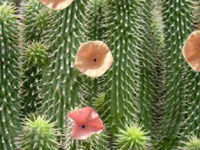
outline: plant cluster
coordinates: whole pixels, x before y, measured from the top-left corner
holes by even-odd
[[[194,0],[61,0],[16,0],[0,0],[0,150],[137,150],[200,150],[200,35],[199,27],[200,1]]]

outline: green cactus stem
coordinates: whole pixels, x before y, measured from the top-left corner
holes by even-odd
[[[27,42],[34,41],[38,41],[43,40],[49,28],[48,27],[51,21],[51,16],[52,18],[53,14],[51,10],[45,7],[37,0],[29,0],[24,4],[23,8],[24,10],[22,13],[23,19],[22,21],[24,25],[24,41]]]
[[[106,41],[112,52],[114,58],[114,62],[108,74],[108,82],[106,88],[106,93],[105,100],[108,104],[105,106],[107,113],[104,114],[108,115],[107,117],[107,121],[111,128],[113,133],[117,131],[117,127],[115,126],[121,127],[124,123],[124,121],[129,120],[135,120],[136,108],[137,107],[134,98],[134,88],[135,86],[133,80],[135,76],[133,71],[135,68],[135,42],[134,29],[137,25],[137,19],[138,17],[137,12],[138,8],[138,4],[137,0],[126,0],[128,1],[120,0],[110,0],[106,2],[106,12],[105,17],[106,23],[106,31],[105,35]]]
[[[165,54],[166,64],[165,90],[166,92],[164,96],[164,109],[162,125],[163,136],[162,141],[160,144],[163,147],[160,149],[170,149],[175,146],[178,141],[178,134],[180,134],[183,123],[184,115],[185,108],[184,110],[184,104],[186,100],[185,85],[188,84],[184,82],[185,80],[185,72],[184,70],[186,67],[185,61],[182,55],[181,49],[182,49],[184,42],[189,34],[191,33],[192,29],[192,18],[191,1],[183,0],[175,0],[173,1],[163,0],[163,20],[164,24],[165,42],[166,46],[164,54]]]
[[[184,140],[185,136],[188,135],[193,134],[199,137],[200,135],[200,93],[199,88],[200,90],[200,74],[197,72],[195,72],[190,68],[188,64],[187,65],[185,81],[185,90],[186,100],[184,103],[184,115],[185,119],[182,121],[183,125],[182,139]],[[195,21],[191,22],[194,24],[195,29],[199,29],[199,17],[200,3],[199,1],[195,1],[193,2],[195,6],[192,7],[194,12],[193,20]]]
[[[44,69],[43,73],[42,86],[43,86],[42,90],[42,94],[44,102],[41,108],[41,113],[44,113],[47,117],[56,122],[57,127],[61,130],[61,133],[63,133],[63,128],[65,116],[68,109],[78,103],[81,103],[78,97],[78,93],[79,89],[77,79],[78,78],[76,69],[74,67],[74,58],[77,51],[79,47],[83,40],[82,31],[83,33],[82,24],[82,20],[85,10],[86,0],[75,0],[70,6],[65,9],[60,11],[54,12],[55,14],[54,18],[51,20],[52,24],[51,31],[49,31],[47,35],[49,39],[50,46],[48,51],[51,55],[48,57],[50,64]]]
[[[136,124],[132,124],[128,126],[127,127],[126,125],[124,129],[120,129],[119,134],[116,135],[117,139],[117,143],[118,149],[123,150],[144,150],[148,149],[149,145],[149,138],[146,131],[144,131],[142,127]]]
[[[21,148],[24,150],[31,150],[29,149],[38,150],[58,150],[59,145],[58,144],[56,140],[57,140],[58,133],[56,129],[54,129],[55,124],[50,122],[51,121],[47,120],[43,117],[38,116],[38,117],[33,116],[32,119],[25,118],[27,119],[24,121],[23,132],[21,136]]]
[[[26,53],[27,61],[28,65],[32,66],[36,66],[41,67],[46,65],[48,64],[46,64],[48,60],[47,61],[48,56],[47,58],[48,54],[47,53],[48,47],[40,42],[34,42],[36,43],[31,43],[31,44],[27,46]]]
[[[189,150],[200,150],[200,139],[198,138],[196,137],[198,136],[192,135],[194,136],[189,136],[187,139],[188,141],[184,143],[186,149]]]
[[[16,143],[17,131],[18,131],[20,127],[19,122],[19,98],[18,94],[19,90],[19,72],[18,74],[19,68],[18,62],[19,54],[19,32],[18,27],[17,18],[14,14],[15,12],[15,8],[7,3],[3,3],[5,4],[0,5],[0,130],[1,134],[0,139],[0,149],[5,150],[14,150],[17,148]]]
[[[138,26],[136,30],[136,51],[135,55],[136,59],[134,71],[135,73],[134,84],[135,82],[135,92],[134,99],[138,104],[139,109],[138,113],[138,122],[144,126],[144,129],[150,132],[149,136],[151,136],[152,147],[155,146],[154,149],[159,149],[156,145],[157,141],[163,136],[160,133],[160,127],[161,115],[163,111],[162,100],[163,102],[163,90],[164,84],[163,86],[164,73],[163,69],[165,64],[164,65],[163,50],[164,46],[163,37],[163,32],[161,26],[162,23],[159,15],[156,15],[161,12],[159,12],[158,1],[144,0],[139,3],[140,7],[139,8]]]
[[[24,49],[23,54],[21,61],[22,61],[22,66],[23,70],[21,75],[22,85],[21,90],[21,94],[23,110],[22,110],[25,115],[31,112],[35,112],[41,105],[41,97],[39,96],[39,92],[41,88],[42,69],[46,66],[48,65],[48,52],[47,54],[48,47],[44,44],[41,42],[34,42],[27,44]]]
[[[89,0],[87,5],[86,8],[86,12],[84,18],[83,27],[84,29],[83,34],[84,40],[85,42],[90,41],[94,41],[98,40],[100,41],[104,41],[104,35],[105,29],[104,25],[105,21],[104,14],[103,9],[104,11],[105,4],[103,1],[99,0]],[[92,102],[97,98],[99,94],[105,91],[105,87],[107,82],[107,73],[106,73],[101,77],[93,79],[86,77],[88,76],[82,75],[82,77],[80,73],[81,78],[77,81],[80,83],[80,90],[79,95],[80,99],[86,103],[87,105],[91,106]]]

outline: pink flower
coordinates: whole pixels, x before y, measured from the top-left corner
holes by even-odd
[[[183,55],[186,61],[194,71],[200,71],[200,31],[195,31],[191,33],[187,39],[182,50]]]
[[[113,62],[113,57],[109,48],[104,42],[100,41],[92,41],[81,44],[81,45],[76,55],[75,60],[75,67],[81,72],[90,77],[95,78],[100,76],[104,74],[111,66]]]
[[[96,133],[99,133],[105,129],[105,128],[102,121],[99,117],[96,111],[89,107],[84,107],[84,108],[76,110],[76,111],[69,113],[68,112],[68,116],[73,123],[72,128],[72,134],[71,132],[72,138],[82,140],[88,139],[91,136]]]
[[[41,3],[49,8],[53,9],[54,10],[61,10],[65,8],[71,4],[74,0],[40,0]]]

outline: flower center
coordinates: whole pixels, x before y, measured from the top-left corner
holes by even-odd
[[[93,61],[96,62],[98,60],[95,58],[93,58]]]
[[[84,130],[85,126],[85,125],[81,125],[81,126]]]

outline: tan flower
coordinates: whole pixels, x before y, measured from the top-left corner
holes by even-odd
[[[195,31],[191,33],[187,39],[185,43],[182,51],[183,55],[187,62],[192,68],[195,71],[200,71],[200,31]]]
[[[75,65],[78,70],[83,73],[90,77],[95,78],[100,76],[104,74],[111,66],[113,62],[113,57],[109,48],[106,44],[100,41],[92,41],[90,42],[82,43],[77,53],[75,60]]]
[[[65,8],[71,4],[74,0],[40,0],[40,2],[49,8],[53,9],[54,10],[61,10]]]

